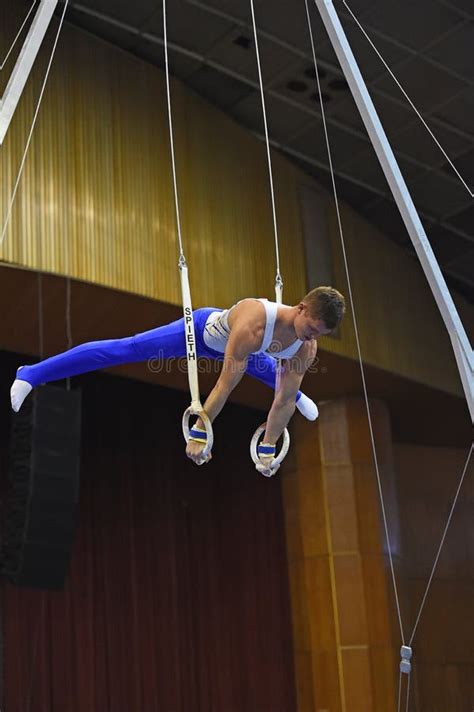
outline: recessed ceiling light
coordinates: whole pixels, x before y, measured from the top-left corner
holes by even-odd
[[[287,88],[294,92],[304,92],[308,89],[308,85],[304,82],[300,80],[291,80],[287,82]]]
[[[252,44],[252,40],[251,38],[244,35],[238,35],[233,41],[233,43],[243,48],[244,49],[248,49],[250,48]]]

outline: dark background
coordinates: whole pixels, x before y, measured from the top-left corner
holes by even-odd
[[[228,404],[217,425],[213,462],[199,469],[185,458],[180,419],[189,399],[185,394],[116,377],[91,375],[75,379],[72,387],[82,386],[83,416],[80,514],[69,581],[63,592],[45,593],[2,585],[5,662],[2,710],[9,712],[42,710],[164,712],[218,711],[233,712],[289,712],[296,709],[284,523],[279,479],[269,480],[257,476],[248,455],[248,442],[261,417],[257,412]],[[8,389],[18,358],[3,353],[0,398],[0,432],[1,474],[5,488],[10,420]]]

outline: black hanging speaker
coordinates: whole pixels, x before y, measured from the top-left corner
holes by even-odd
[[[13,416],[10,455],[9,486],[6,501],[3,531],[1,573],[17,585],[45,589],[59,589],[63,587],[68,572],[76,523],[79,491],[81,403],[79,390],[69,391],[58,387],[45,386],[35,389],[25,401],[19,413]]]

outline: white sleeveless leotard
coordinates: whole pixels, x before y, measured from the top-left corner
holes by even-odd
[[[268,350],[273,340],[275,322],[277,314],[278,304],[264,299],[256,299],[262,303],[265,308],[266,316],[266,321],[264,334],[261,346],[255,353],[263,353],[277,359],[287,359],[293,357],[304,342],[301,340],[297,339],[285,349],[271,352]],[[221,353],[225,352],[226,345],[230,334],[230,329],[228,323],[228,316],[232,308],[221,311],[215,311],[210,314],[206,322],[203,335],[204,341],[208,347],[213,349]]]

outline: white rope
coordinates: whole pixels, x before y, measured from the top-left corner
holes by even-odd
[[[357,322],[344,239],[331,153],[324,110],[314,43],[311,22],[307,0],[305,0],[306,10],[319,96],[325,138],[337,215],[338,224],[351,307],[353,315],[357,350],[362,379],[374,461],[385,532],[388,549],[391,573],[402,642],[405,646],[403,627],[397,586],[395,576],[382,488],[376,450],[364,370],[361,353]],[[443,534],[420,608],[408,646],[411,646],[431,584],[453,514],[472,453],[473,445],[471,445],[469,452]],[[406,712],[408,712],[410,687],[410,673],[407,674]],[[400,712],[402,679],[402,675],[400,671],[398,695],[398,712]]]
[[[471,197],[474,197],[474,193],[470,188],[446,152],[409,96],[373,42],[345,0],[341,0],[347,9],[358,27],[389,73],[412,108],[451,167]]]
[[[406,701],[406,705],[405,712],[408,712],[409,708],[409,701],[410,689],[411,673],[409,673],[407,677],[407,682]]]
[[[400,670],[399,675],[398,695],[398,697],[397,712],[401,712],[401,696],[402,678],[402,674]]]
[[[38,273],[37,287],[38,303],[38,339],[40,361],[44,358],[44,330],[43,307],[43,298],[42,277],[42,273],[40,270]]]
[[[14,40],[3,61],[0,65],[0,72],[4,67],[22,32],[24,27],[26,24],[30,16],[35,5],[37,0],[33,0],[33,2],[19,30]]]
[[[73,345],[71,308],[72,296],[72,287],[70,275],[70,260],[69,239],[69,235],[65,230],[64,239],[65,269],[66,279],[66,289],[65,312],[65,327],[67,343],[67,350],[71,349]],[[69,392],[71,385],[71,378],[67,377],[66,384],[67,389]]]
[[[73,342],[72,336],[71,315],[71,280],[69,276],[67,276],[66,281],[66,298],[65,321],[66,330],[67,346],[68,350],[72,348]],[[71,379],[72,378],[68,377],[66,383],[67,390],[69,391],[71,386]]]
[[[402,688],[402,679],[404,676],[400,671],[399,676],[398,699],[397,712],[401,712]],[[405,704],[405,712],[408,712],[409,708],[409,704],[410,686],[411,672],[406,675],[407,679],[406,697]]]
[[[185,339],[188,371],[188,379],[191,397],[191,406],[185,411],[182,421],[183,432],[185,439],[189,441],[189,421],[190,415],[199,415],[205,427],[207,435],[207,442],[202,454],[201,464],[207,461],[213,444],[213,431],[211,421],[203,409],[200,399],[199,383],[197,365],[197,353],[191,294],[186,261],[183,249],[176,168],[172,114],[169,70],[166,1],[163,0],[164,53],[165,57],[165,71],[168,117],[175,209],[179,246],[179,258],[178,265],[180,273],[184,320]]]
[[[34,130],[51,68],[62,27],[66,10],[68,6],[69,0],[65,0],[64,6],[59,25],[48,64],[44,80],[41,89],[36,109],[33,118],[25,149],[22,158],[17,178],[14,187],[13,193],[8,206],[7,213],[0,238],[0,247],[2,246],[10,220],[13,206],[23,171]]]
[[[276,277],[275,286],[277,299],[277,303],[281,303],[283,283],[280,271],[279,245],[275,198],[270,146],[267,121],[266,109],[264,92],[257,32],[253,0],[250,1],[257,65],[261,98],[267,158],[271,197],[275,245],[276,263]]]
[[[434,575],[441,552],[454,511],[469,464],[473,450],[473,445],[471,445],[462,473],[448,518],[434,562],[427,586],[420,607],[408,645],[411,646],[428,594]]]
[[[275,247],[276,269],[275,284],[275,296],[277,304],[282,304],[283,288],[283,280],[280,271],[279,241],[273,175],[270,146],[263,81],[261,68],[258,38],[253,0],[250,1],[254,40],[255,44],[256,57],[264,127],[265,142],[267,159],[272,211],[274,235]],[[280,390],[282,373],[282,364],[281,359],[276,359],[275,394]]]
[[[328,134],[321,88],[310,16],[308,4],[308,0],[305,0],[305,4],[313,57],[319,97],[326,145],[337,217],[338,227],[341,243],[345,271],[348,287],[349,299],[353,318],[357,352],[362,381],[370,435],[373,458],[382,513],[385,535],[388,551],[391,574],[401,636],[404,643],[404,635],[397,584],[395,574],[389,533],[376,448],[369,402],[359,336],[359,332],[352,289],[341,218],[330,145]]]
[[[175,153],[174,148],[174,139],[171,102],[170,87],[168,52],[167,23],[166,6],[166,0],[163,0],[163,15],[164,37],[165,74],[166,84],[168,115],[172,169],[175,209],[180,256],[180,265],[185,263],[185,258],[183,248],[181,226],[176,169]]]

